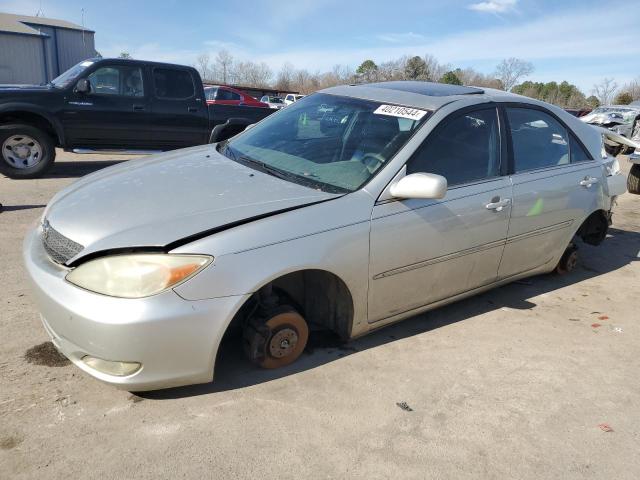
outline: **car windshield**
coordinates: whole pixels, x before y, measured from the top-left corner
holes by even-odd
[[[277,97],[268,97],[268,100],[266,100],[270,103],[283,103],[283,101],[281,98]]]
[[[93,61],[84,61],[77,64],[66,71],[51,81],[50,84],[58,88],[65,88],[72,84],[84,71],[94,63]]]
[[[413,108],[385,105],[371,101],[325,94],[314,94],[303,99],[269,117],[250,129],[219,146],[220,151],[231,159],[290,181],[333,193],[345,193],[357,190],[365,184],[403,147],[411,136],[427,119],[430,112]]]

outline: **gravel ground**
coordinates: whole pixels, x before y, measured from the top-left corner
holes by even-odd
[[[345,345],[319,338],[297,364],[280,371],[258,371],[246,362],[234,344],[226,344],[213,384],[135,395],[115,389],[90,378],[51,350],[27,286],[21,260],[21,243],[27,228],[37,220],[50,197],[77,177],[127,157],[81,156],[60,153],[58,163],[47,178],[20,182],[0,177],[0,200],[5,206],[0,223],[0,478],[237,478],[332,478],[635,479],[640,478],[640,319],[635,301],[640,287],[640,198],[627,194],[620,199],[609,239],[599,248],[581,246],[581,265],[570,276],[542,276],[519,282],[406,321]]]

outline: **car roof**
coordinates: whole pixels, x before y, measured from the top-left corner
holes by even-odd
[[[347,85],[327,88],[320,91],[322,93],[352,97],[381,102],[385,102],[433,110],[437,109],[451,102],[467,98],[477,99],[480,103],[490,101],[529,103],[540,105],[547,105],[542,102],[522,96],[500,90],[417,81],[392,81],[367,84]]]

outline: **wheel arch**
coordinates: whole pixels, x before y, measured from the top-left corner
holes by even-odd
[[[8,104],[0,107],[0,125],[7,124],[24,123],[41,129],[50,135],[56,145],[63,146],[65,141],[62,125],[56,118],[46,111],[30,105],[12,104]]]
[[[587,216],[576,231],[575,235],[581,238],[587,244],[596,246],[601,244],[605,239],[611,220],[611,214],[603,209],[597,209]]]
[[[352,293],[346,282],[338,275],[328,270],[309,267],[280,273],[257,285],[254,292],[236,314],[229,327],[242,321],[247,310],[246,306],[254,302],[259,291],[268,286],[272,286],[276,292],[284,293],[285,301],[291,301],[309,323],[320,325],[334,332],[344,339],[350,338],[353,326],[355,307]]]

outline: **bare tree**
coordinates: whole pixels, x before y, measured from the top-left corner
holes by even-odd
[[[435,82],[439,80],[447,71],[452,70],[451,66],[449,65],[440,64],[438,60],[434,56],[430,54],[425,54],[424,59],[426,66],[426,79],[429,81]]]
[[[638,78],[624,85],[625,86],[621,89],[625,91],[625,92],[629,92],[629,93],[633,99],[634,100],[640,100],[640,77],[638,77]]]
[[[203,53],[197,57],[196,62],[196,67],[200,74],[203,80],[212,80],[213,76],[211,75],[210,62],[210,57],[208,53]]]
[[[500,80],[505,91],[509,91],[523,78],[530,75],[534,70],[533,64],[523,60],[512,57],[502,61],[497,67],[495,74],[496,78]]]
[[[292,86],[295,70],[294,66],[290,62],[286,62],[282,67],[278,73],[275,84],[275,88],[281,91],[288,91],[292,90]]]
[[[238,63],[234,69],[234,81],[239,84],[255,87],[267,87],[272,76],[272,72],[269,68],[267,64],[263,62],[259,64],[250,61]]]
[[[233,57],[228,51],[223,49],[219,51],[216,57],[216,65],[218,72],[221,76],[222,82],[226,84],[231,80],[232,74],[231,70],[233,63]]]
[[[613,99],[614,95],[618,88],[617,83],[613,79],[609,78],[605,78],[601,83],[594,85],[593,89],[593,93],[598,99],[601,105],[609,105]]]

